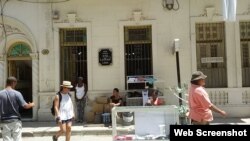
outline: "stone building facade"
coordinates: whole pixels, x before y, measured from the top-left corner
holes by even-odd
[[[179,59],[181,84],[189,84],[191,73],[196,70],[203,70],[208,76],[208,90],[212,100],[215,104],[224,109],[233,117],[239,117],[250,116],[250,76],[249,65],[250,56],[250,12],[249,8],[250,4],[249,0],[237,0],[236,21],[230,22],[224,21],[223,14],[222,1],[214,0],[174,0],[173,8],[164,0],[69,0],[65,1],[41,0],[18,0],[14,1],[6,1],[2,8],[2,18],[0,26],[0,78],[0,89],[4,88],[6,78],[10,75],[16,76],[19,80],[18,89],[22,91],[26,100],[33,100],[37,106],[31,111],[24,113],[29,119],[42,121],[53,119],[49,110],[54,95],[59,90],[62,80],[68,79],[74,83],[77,76],[83,75],[88,86],[88,93],[91,100],[102,95],[111,95],[113,88],[118,87],[124,95],[127,90],[127,75],[152,75],[156,78],[155,85],[161,89],[167,104],[178,104],[178,100],[167,87],[178,85],[176,62],[176,54],[173,50],[175,39],[179,39]],[[111,53],[112,62],[105,65],[100,62],[100,50],[108,49]],[[148,51],[150,62],[144,54],[142,59],[149,64],[145,65],[137,58],[131,63],[128,55],[140,54],[141,51]],[[71,53],[76,55],[67,60]],[[77,59],[82,53],[85,57]],[[73,63],[66,63],[69,61],[73,58]],[[132,65],[138,61],[140,65]],[[75,64],[75,60],[80,61]]]

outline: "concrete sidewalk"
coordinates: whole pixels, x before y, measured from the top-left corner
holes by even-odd
[[[59,127],[54,123],[56,122],[23,122],[23,133],[22,135],[26,137],[41,136],[50,136],[56,133],[59,129]],[[83,124],[77,123],[73,123],[72,128],[72,135],[112,135],[112,128],[108,127],[105,127],[104,124],[87,124],[83,126]],[[119,130],[124,131],[128,130],[128,127],[124,127],[126,128],[119,128]]]
[[[210,123],[212,124],[216,124],[214,125],[219,124],[223,124],[238,125],[250,125],[250,117],[246,117],[244,118],[214,118],[214,121]]]
[[[23,136],[25,137],[44,136],[50,136],[54,134],[59,130],[59,127],[54,123],[56,122],[31,122],[23,121]],[[105,128],[103,124],[86,124],[86,126],[83,126],[83,124],[75,123],[73,123],[72,130],[72,135],[112,135],[112,128],[106,127]],[[250,125],[250,118],[215,118],[211,125],[221,124],[240,125]],[[132,124],[131,126],[123,126],[117,127],[117,131],[121,133],[124,133],[133,132],[133,128]]]

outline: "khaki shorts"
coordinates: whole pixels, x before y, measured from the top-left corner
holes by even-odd
[[[209,122],[207,121],[200,121],[200,122],[193,120],[191,120],[191,124],[194,125],[209,125]]]
[[[3,141],[22,141],[22,124],[20,120],[16,120],[16,121],[9,123],[2,123],[1,127],[2,131],[2,135]]]

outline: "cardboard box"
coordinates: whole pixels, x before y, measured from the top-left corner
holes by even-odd
[[[92,108],[92,112],[99,113],[103,113],[104,105],[105,104],[99,104],[95,102],[94,101]]]
[[[96,102],[100,104],[107,104],[108,102],[108,97],[106,96],[98,96],[100,97],[96,97]]]

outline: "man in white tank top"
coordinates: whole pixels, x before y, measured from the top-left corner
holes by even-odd
[[[83,79],[82,77],[78,77],[78,82],[75,87],[75,98],[77,109],[77,122],[83,123],[84,121],[84,111],[86,103],[87,93],[87,88],[85,83],[83,83]]]

